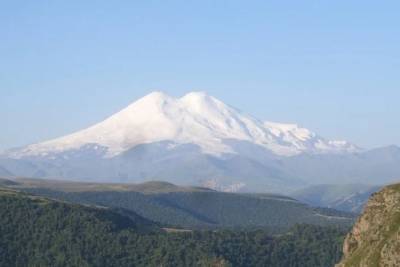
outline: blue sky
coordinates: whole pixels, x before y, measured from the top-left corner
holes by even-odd
[[[151,91],[162,90],[177,97],[193,90],[204,91],[261,119],[285,122],[296,122],[329,138],[347,139],[366,148],[400,143],[400,34],[399,1],[212,1],[205,0],[199,1],[24,1],[0,1],[0,120],[2,127],[0,134],[0,149],[18,146],[59,136],[83,128],[101,120]]]

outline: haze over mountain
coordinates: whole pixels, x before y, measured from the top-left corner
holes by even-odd
[[[361,213],[370,196],[374,193],[380,190],[381,186],[375,186],[359,184],[341,184],[337,185],[315,185],[294,192],[290,195],[296,199],[313,206],[331,208],[343,211],[357,213]]]
[[[141,182],[151,180],[163,180],[183,185],[200,185],[226,191],[276,191],[291,190],[312,184],[325,183],[367,183],[378,184],[393,181],[400,177],[400,148],[392,147],[369,151],[365,151],[357,146],[345,141],[328,140],[309,130],[294,124],[285,124],[259,120],[238,110],[203,92],[194,92],[177,99],[160,92],[154,92],[140,99],[106,120],[86,129],[61,138],[8,151],[0,157],[0,169],[3,174],[34,177],[59,178],[84,181]]]

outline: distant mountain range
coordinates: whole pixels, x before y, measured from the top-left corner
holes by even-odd
[[[129,183],[156,180],[162,180],[182,185],[195,185],[204,186],[223,191],[282,192],[291,191],[315,184],[335,184],[348,183],[381,184],[397,181],[400,177],[400,148],[395,146],[369,150],[364,150],[349,142],[328,140],[309,130],[294,124],[286,124],[267,122],[256,119],[202,92],[190,93],[181,98],[175,98],[160,92],[156,92],[148,95],[102,122],[79,132],[53,140],[7,151],[0,156],[0,175],[8,177],[14,176],[37,177],[86,181]]]
[[[372,194],[378,191],[383,187],[379,186],[375,186],[359,184],[345,184],[341,185],[316,185],[296,191],[291,194],[292,197],[307,204],[318,207],[325,207],[348,212],[359,213],[363,211],[365,205]]]

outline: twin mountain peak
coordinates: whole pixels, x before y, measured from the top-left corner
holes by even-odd
[[[180,98],[176,98],[161,92],[153,92],[99,123],[86,129],[54,140],[32,145],[13,151],[11,155],[16,158],[28,156],[43,156],[80,148],[88,144],[96,144],[107,149],[106,157],[112,157],[120,154],[141,144],[147,144],[168,141],[176,145],[191,144],[198,146],[203,153],[216,156],[232,153],[236,153],[229,141],[239,141],[262,147],[277,155],[284,156],[290,156],[302,153],[344,153],[360,151],[358,147],[345,141],[334,141],[328,140],[307,129],[300,127],[295,124],[285,124],[259,120],[235,108],[228,105],[204,92],[191,92]]]

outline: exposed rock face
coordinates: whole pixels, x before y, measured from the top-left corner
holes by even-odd
[[[396,184],[385,188],[371,197],[362,215],[356,223],[352,231],[348,235],[345,240],[344,247],[344,258],[337,267],[394,267],[400,266],[400,184]]]

